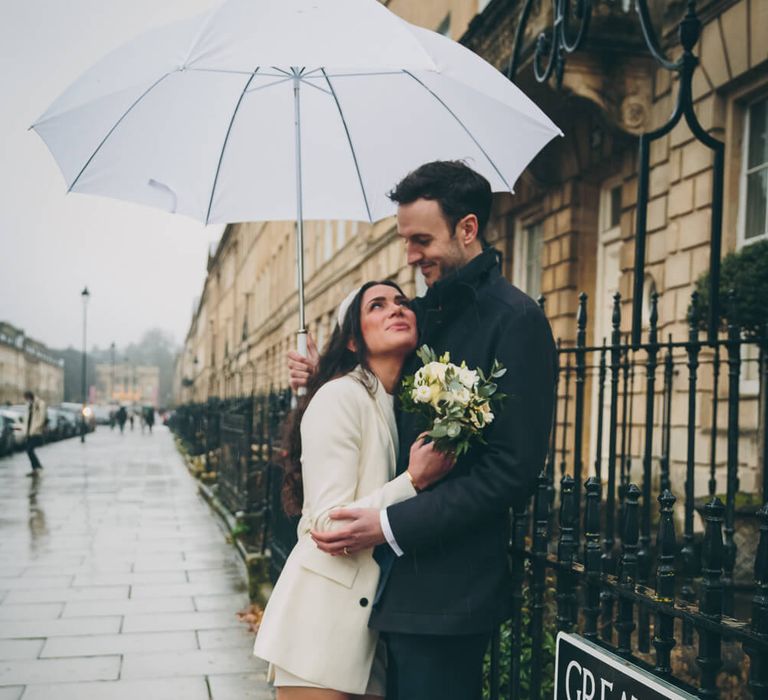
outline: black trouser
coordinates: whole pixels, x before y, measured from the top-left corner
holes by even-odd
[[[35,452],[35,448],[40,446],[41,442],[41,438],[38,436],[28,436],[26,443],[26,451],[29,458],[32,469],[37,470],[42,469],[42,465],[39,460]]]
[[[383,635],[387,648],[387,700],[482,700],[482,675],[483,659],[490,637],[490,633],[445,636],[387,633]]]

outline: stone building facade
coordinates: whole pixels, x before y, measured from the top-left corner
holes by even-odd
[[[6,322],[0,322],[0,404],[18,404],[23,402],[23,393],[29,389],[49,404],[59,403],[63,400],[64,390],[64,365],[63,360],[56,358],[44,344],[27,336],[24,331]]]
[[[157,407],[158,403],[160,376],[160,368],[156,366],[135,365],[128,363],[102,363],[96,365],[96,381],[94,402],[100,404],[136,404]]]
[[[567,56],[561,88],[535,81],[531,64],[537,36],[553,26],[550,3],[533,2],[515,81],[563,130],[565,137],[553,141],[540,153],[516,185],[516,195],[497,195],[488,239],[504,253],[504,274],[534,298],[543,293],[555,336],[567,345],[575,340],[578,294],[585,291],[590,299],[587,343],[598,345],[611,331],[611,300],[615,292],[622,293],[622,331],[629,329],[637,193],[638,135],[663,125],[674,108],[678,82],[652,59],[644,43],[632,3],[597,4],[586,46]],[[258,223],[231,224],[208,262],[208,276],[177,367],[177,399],[181,402],[231,396],[286,385],[285,353],[293,344],[297,315],[293,223]],[[693,81],[694,108],[704,129],[725,143],[725,185],[723,219],[723,254],[768,237],[768,3],[745,0],[711,0],[697,3],[704,32],[694,51],[701,59]],[[683,123],[652,146],[644,290],[659,293],[659,335],[687,338],[687,309],[695,280],[709,268],[712,156]],[[347,222],[313,222],[308,225],[305,243],[308,329],[321,341],[327,339],[338,300],[363,279],[395,278],[409,295],[422,291],[413,271],[408,269],[391,219],[371,225]],[[509,67],[523,0],[392,0],[385,4],[408,20],[453,36],[504,72]],[[752,489],[758,474],[758,400],[742,401],[742,489]],[[649,2],[664,49],[673,57],[680,54],[676,33],[686,2]],[[673,395],[673,460],[684,461],[685,391]],[[702,373],[699,419],[702,439],[710,440],[712,378]],[[757,391],[756,356],[746,357],[742,389],[747,400]],[[597,411],[596,383],[589,377],[586,413],[594,419]],[[584,461],[589,464],[597,446],[592,430],[587,428]],[[631,453],[641,454],[642,430],[632,434]],[[717,454],[725,456],[724,435],[717,434]],[[642,391],[634,398],[642,415]]]

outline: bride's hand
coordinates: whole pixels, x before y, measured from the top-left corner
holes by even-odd
[[[415,489],[419,492],[443,478],[454,467],[456,459],[454,454],[441,452],[435,449],[435,442],[425,443],[426,433],[422,433],[410,449],[410,455],[408,471]]]

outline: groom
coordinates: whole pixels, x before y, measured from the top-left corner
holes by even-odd
[[[419,324],[419,345],[427,344],[439,355],[449,350],[452,361],[489,370],[495,358],[508,370],[497,384],[507,396],[494,421],[483,433],[488,444],[472,448],[441,483],[420,491],[416,497],[379,511],[372,509],[338,509],[331,517],[345,522],[339,530],[312,533],[321,550],[337,555],[379,545],[376,556],[382,565],[382,586],[373,606],[369,626],[380,631],[388,646],[388,700],[480,700],[483,656],[493,628],[509,617],[510,579],[507,551],[509,536],[509,507],[523,508],[544,462],[552,417],[556,354],[549,324],[535,301],[501,277],[499,253],[485,244],[483,234],[490,215],[492,196],[488,180],[459,161],[439,161],[425,164],[404,178],[389,195],[398,204],[397,228],[405,246],[408,263],[420,269],[429,288],[426,295],[413,301]],[[399,445],[398,474],[408,467],[409,449],[422,428],[415,414],[398,414]],[[312,370],[312,362],[292,353],[289,362],[293,386],[301,385]],[[414,355],[404,368],[404,375],[413,374],[421,364]]]

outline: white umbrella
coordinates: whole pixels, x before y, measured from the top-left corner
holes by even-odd
[[[204,15],[144,34],[105,57],[72,84],[32,126],[47,145],[62,172],[69,191],[109,196],[188,215],[206,223],[296,219],[299,292],[299,345],[305,337],[303,278],[303,219],[376,220],[395,213],[386,193],[409,171],[430,160],[463,159],[488,178],[494,191],[510,191],[526,165],[559,130],[518,88],[477,55],[441,35],[408,24],[374,0],[229,0]]]

